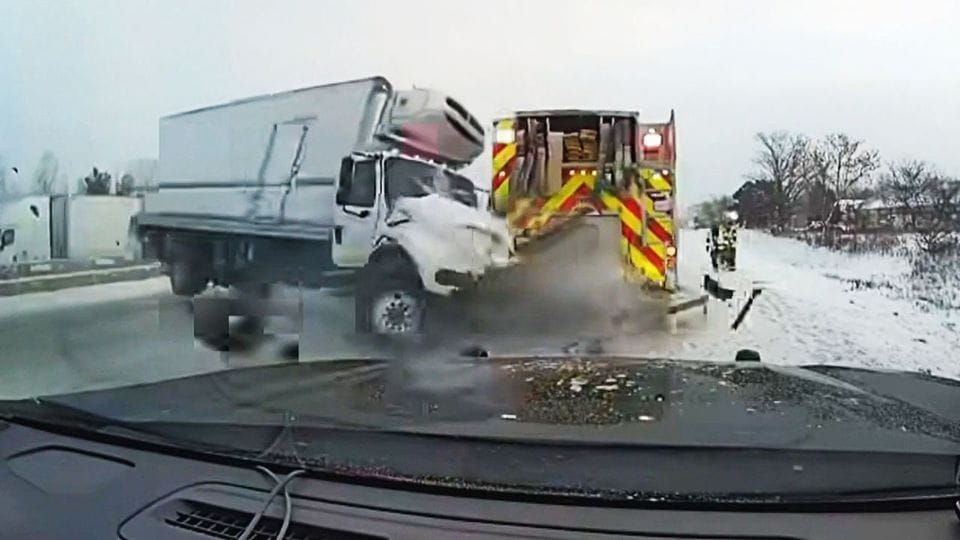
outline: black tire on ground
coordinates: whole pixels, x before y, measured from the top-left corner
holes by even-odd
[[[193,243],[177,242],[170,246],[166,259],[172,292],[176,295],[191,297],[203,291],[206,287],[209,280],[208,272],[209,262],[205,257],[205,252],[201,246]]]
[[[194,337],[212,349],[220,351],[229,351],[230,337],[229,320],[232,300],[228,298],[197,298],[193,302]]]
[[[169,275],[172,292],[176,295],[190,297],[197,295],[205,289],[207,284],[207,279],[201,273],[197,271],[196,266],[186,261],[175,261],[170,264]]]

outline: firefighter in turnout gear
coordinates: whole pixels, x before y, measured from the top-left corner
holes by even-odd
[[[738,215],[735,211],[731,210],[726,212],[721,223],[712,225],[707,242],[707,248],[714,271],[725,270],[736,270],[737,226]]]

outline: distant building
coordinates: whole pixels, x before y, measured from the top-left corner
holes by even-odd
[[[887,228],[902,229],[914,226],[921,228],[928,223],[933,211],[929,204],[922,204],[912,207],[900,203],[877,198],[869,201],[858,209],[859,218],[865,227],[871,229],[882,229]]]

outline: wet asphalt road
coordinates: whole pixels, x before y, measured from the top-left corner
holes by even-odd
[[[426,335],[410,341],[382,340],[353,333],[353,301],[349,290],[318,291],[279,287],[274,289],[273,304],[302,310],[302,317],[276,317],[268,319],[266,333],[251,346],[224,352],[207,347],[195,338],[195,303],[172,296],[163,278],[150,279],[144,293],[106,299],[96,297],[101,289],[90,289],[91,302],[49,304],[23,296],[24,301],[39,302],[35,309],[3,318],[0,328],[0,359],[3,376],[0,380],[0,397],[15,398],[142,383],[231,368],[309,360],[358,357],[412,358],[457,356],[459,352],[481,347],[496,355],[521,353],[556,354],[598,351],[597,341],[618,342],[621,353],[644,354],[633,343],[650,344],[654,333],[664,333],[665,322],[657,303],[642,302],[637,290],[622,283],[616,258],[616,236],[603,229],[606,224],[578,228],[525,252],[525,263],[520,267],[499,272],[485,283],[481,290],[462,298],[431,303]],[[223,296],[215,291],[207,291],[199,302]],[[62,299],[76,293],[56,292]]]

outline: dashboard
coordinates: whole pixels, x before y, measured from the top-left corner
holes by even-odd
[[[328,540],[548,538],[606,539],[613,538],[676,539],[960,539],[960,517],[952,504],[931,508],[818,511],[762,510],[678,510],[662,507],[615,507],[592,504],[555,503],[538,500],[499,499],[492,496],[459,496],[450,490],[402,489],[382,482],[377,485],[342,482],[304,475],[288,483],[293,517],[285,538]],[[275,482],[248,463],[150,447],[109,444],[59,430],[52,432],[35,426],[0,422],[0,487],[0,537],[40,539],[224,539],[239,538],[252,517],[262,508]],[[269,504],[251,538],[275,538],[282,525],[285,508],[282,495]]]

